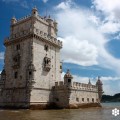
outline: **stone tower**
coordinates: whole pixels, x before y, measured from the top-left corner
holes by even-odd
[[[69,69],[68,69],[66,74],[64,76],[64,84],[69,87],[71,87],[73,83],[73,78],[71,74]]]
[[[20,107],[18,106],[29,107],[30,105],[41,104],[48,104],[52,102],[52,95],[51,90],[54,85],[56,81],[60,81],[61,79],[61,71],[60,54],[60,50],[62,47],[62,42],[58,40],[57,39],[57,22],[51,19],[51,17],[44,18],[39,15],[38,12],[37,8],[33,8],[31,14],[31,15],[25,17],[19,20],[17,20],[14,16],[11,21],[10,37],[5,39],[4,44],[6,48],[5,55],[5,67],[4,71],[6,75],[5,78],[4,95],[3,100],[4,101],[4,106],[13,106]]]
[[[102,97],[103,91],[103,86],[102,88],[103,85],[101,79],[100,81],[100,77],[98,77],[98,79],[96,83],[97,88],[98,90],[99,102],[100,102]]]

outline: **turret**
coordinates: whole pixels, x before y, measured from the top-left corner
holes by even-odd
[[[69,87],[71,87],[73,83],[73,79],[72,81],[73,77],[70,72],[69,70],[69,68],[64,76],[64,84]]]
[[[32,16],[33,16],[37,17],[38,15],[38,11],[36,7],[35,6],[32,10]]]
[[[55,19],[54,22],[53,22],[56,35],[57,35],[57,30],[58,32],[57,26],[58,24]]]
[[[49,24],[48,29],[48,33],[51,37],[52,35],[52,31],[53,27],[52,29],[53,25],[53,21],[50,16],[49,14],[49,16],[46,20]]]
[[[11,25],[15,24],[17,21],[15,17],[12,17],[11,21]]]
[[[1,80],[5,81],[6,77],[6,73],[4,68],[1,73]]]
[[[96,83],[96,86],[98,89],[99,100],[100,102],[102,97],[103,91],[103,89],[102,84],[103,86],[101,79],[100,81],[100,77],[98,77],[98,79]]]
[[[91,85],[91,82],[89,78],[88,86],[89,85]]]

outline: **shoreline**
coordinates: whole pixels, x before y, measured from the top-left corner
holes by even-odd
[[[5,110],[21,110],[19,109],[27,110],[25,109],[32,110],[54,110],[69,109],[79,109],[94,108],[102,108],[102,105],[99,103],[86,103],[82,104],[70,104],[66,107],[60,107],[55,104],[42,104],[30,105],[30,107],[25,107],[21,106],[17,107],[19,106],[14,107],[16,106],[8,106],[0,107],[0,109]]]

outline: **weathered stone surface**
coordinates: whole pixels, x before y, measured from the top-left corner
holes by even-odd
[[[60,50],[62,47],[62,42],[57,39],[57,23],[49,17],[46,18],[40,17],[36,8],[35,7],[32,11],[31,15],[24,18],[20,20],[16,20],[16,18],[12,18],[11,22],[11,26],[10,37],[5,39],[4,44],[6,48],[5,55],[5,65],[3,71],[1,75],[0,90],[0,106],[6,108],[21,108],[40,109],[63,108],[71,108],[92,107],[98,106],[101,97],[103,92],[102,88],[102,84],[100,80],[98,80],[97,85],[92,85],[90,82],[87,84],[75,82],[69,70],[64,77],[64,81],[61,81],[61,76],[62,68],[60,60]]]

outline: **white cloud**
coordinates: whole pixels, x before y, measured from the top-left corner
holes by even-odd
[[[93,4],[96,9],[101,11],[107,16],[108,16],[113,19],[115,18],[119,18],[118,10],[119,12],[120,10],[120,1],[118,0],[113,0],[115,1],[111,0],[107,1],[109,0],[93,0]]]
[[[100,78],[104,81],[111,81],[109,80],[115,81],[119,81],[120,79],[120,77],[114,77],[108,76],[106,77],[102,77]]]
[[[60,38],[57,39],[59,39],[64,42],[63,43],[64,46],[62,50],[62,60],[64,60],[64,62],[73,63],[86,66],[89,66],[95,64],[93,65],[97,64],[97,63],[96,59],[98,54],[97,52],[97,48],[92,44],[87,42],[89,41],[85,40],[81,40],[81,43],[79,40],[72,36],[68,36],[70,37],[65,37],[64,39]],[[70,45],[67,44],[71,42],[72,40],[72,44],[68,44]]]
[[[4,58],[4,52],[0,52],[0,60],[3,60]]]
[[[66,2],[62,2],[56,6],[56,9],[66,9],[70,8],[70,5],[69,5],[71,1],[70,0]]]
[[[103,36],[97,32],[96,28],[93,28],[95,27],[91,25],[92,23],[87,19],[85,18],[88,18],[88,11],[83,11],[80,9],[71,9],[68,3],[63,4],[68,6],[66,7],[58,7],[61,5],[59,5],[55,8],[60,9],[62,9],[58,12],[56,17],[59,24],[59,35],[63,37],[59,38],[59,39],[63,41],[62,58],[65,61],[63,62],[68,62],[75,63],[81,65],[87,66],[91,65],[95,65],[97,64],[98,50],[96,46],[97,45],[102,43]],[[93,44],[93,40],[94,42],[96,44]],[[97,37],[97,41],[96,39]]]
[[[109,0],[93,0],[93,8],[96,8],[94,9],[98,11],[96,12],[100,12],[101,15],[105,17],[102,17],[102,20],[101,29],[104,33],[108,33],[112,34],[111,33],[113,34],[119,31],[120,31],[120,14],[119,16],[120,10],[120,1],[118,0],[113,0],[115,1],[111,0],[107,1]]]
[[[89,66],[98,64],[103,67],[108,67],[106,68],[114,69],[119,76],[120,66],[120,60],[115,58],[106,50],[105,45],[110,40],[106,38],[104,33],[105,31],[103,33],[102,29],[106,29],[106,31],[107,31],[109,27],[105,27],[110,23],[105,24],[107,25],[103,24],[101,20],[98,15],[97,17],[92,11],[81,8],[74,4],[74,8],[72,5],[72,3],[68,2],[61,3],[55,8],[56,12],[56,18],[58,22],[59,38],[59,39],[63,41],[62,58],[64,61],[65,62],[74,63],[80,65]],[[115,23],[116,25],[111,27],[109,31],[110,32],[114,30],[118,31],[118,29],[116,28],[117,24]],[[61,5],[62,3],[62,7],[60,7]],[[66,4],[66,8],[65,6]]]

